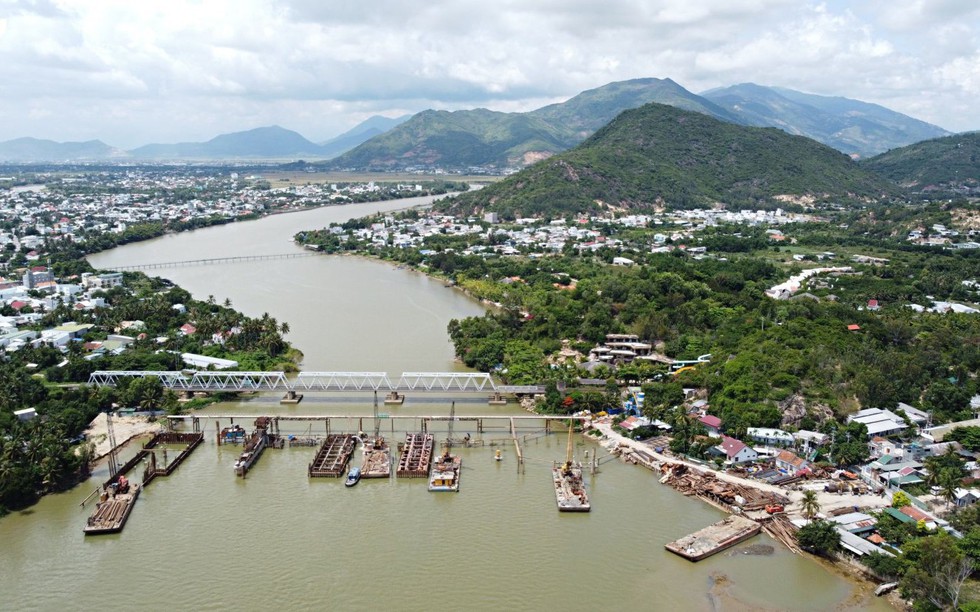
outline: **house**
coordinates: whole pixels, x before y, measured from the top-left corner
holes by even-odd
[[[181,358],[185,364],[195,367],[209,369],[221,370],[236,367],[239,365],[237,361],[217,358],[203,355],[188,353],[182,353]]]
[[[758,458],[758,454],[755,450],[738,440],[727,436],[722,436],[722,442],[713,449],[715,453],[726,457],[726,461],[733,464],[746,463],[754,461]]]
[[[797,441],[801,443],[806,451],[809,451],[815,447],[824,446],[827,442],[829,437],[825,434],[820,433],[807,430],[800,430],[792,434],[795,441]]]
[[[706,414],[699,417],[698,420],[705,428],[710,436],[716,436],[721,435],[721,422],[720,418],[709,414]]]
[[[962,507],[974,504],[980,499],[980,491],[973,489],[969,489],[957,488],[955,492],[956,502],[957,507]]]
[[[877,299],[870,299],[867,303],[867,310],[872,311],[878,311],[880,307]]]
[[[876,520],[871,516],[867,514],[858,512],[853,512],[835,516],[829,516],[829,520],[850,533],[858,535],[862,535],[869,534],[875,530],[876,524]]]
[[[197,331],[196,327],[189,323],[186,323],[179,328],[180,333],[185,336],[193,335]]]
[[[24,422],[29,421],[34,419],[37,415],[35,408],[27,408],[20,410],[14,411],[14,416],[20,421]]]
[[[748,428],[747,433],[748,437],[757,442],[773,446],[788,446],[793,444],[794,440],[793,435],[782,430],[771,428]]]
[[[856,422],[865,424],[868,430],[868,435],[870,439],[878,436],[885,437],[902,433],[907,427],[906,421],[891,411],[875,408],[868,408],[860,411],[847,417],[847,423]]]
[[[809,463],[805,459],[801,458],[791,451],[783,450],[776,456],[775,463],[777,469],[785,470],[788,474],[795,475],[809,467]]]

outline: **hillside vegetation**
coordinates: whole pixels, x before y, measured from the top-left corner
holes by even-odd
[[[977,187],[980,182],[980,131],[933,139],[889,151],[866,161],[863,166],[902,185],[917,191],[939,188]]]
[[[774,196],[785,195],[817,201],[872,200],[898,195],[899,189],[861,167],[845,155],[809,139],[789,135],[778,129],[743,127],[658,103],[625,112],[574,149],[539,163],[499,183],[458,199],[453,205],[456,210],[479,209],[499,212],[506,218],[539,214],[559,216],[607,207],[641,210],[661,207],[684,208],[725,204],[735,207],[769,207],[780,204]]]

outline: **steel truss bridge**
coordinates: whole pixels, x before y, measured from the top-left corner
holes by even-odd
[[[256,261],[302,258],[315,256],[320,253],[307,251],[308,252],[298,252],[262,255],[252,255],[214,258],[165,262],[159,262],[131,265],[111,266],[114,271],[141,271],[156,269],[219,264]]]
[[[283,372],[250,371],[246,372],[187,371],[94,371],[89,378],[89,385],[115,387],[124,379],[157,377],[166,389],[189,392],[244,392],[259,391],[310,392],[427,392],[434,393],[483,392],[517,394],[545,393],[544,385],[499,385],[486,373],[430,372],[404,372],[395,380],[384,372],[302,372],[292,379]]]

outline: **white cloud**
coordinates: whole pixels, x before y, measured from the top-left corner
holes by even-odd
[[[953,130],[980,129],[980,112],[972,102],[979,91],[980,6],[973,0],[873,0],[868,2],[781,0],[621,0],[613,3],[596,0],[431,0],[422,4],[404,1],[238,0],[44,0],[13,2],[0,2],[0,131],[0,140],[27,135],[60,139],[100,138],[119,146],[208,138],[221,132],[279,123],[316,140],[327,139],[375,112],[393,115],[429,108],[489,107],[498,110],[527,110],[615,80],[650,76],[671,78],[692,91],[748,81],[876,102]]]

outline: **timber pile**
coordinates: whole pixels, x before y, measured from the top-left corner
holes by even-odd
[[[787,518],[785,514],[777,514],[762,523],[762,529],[769,535],[786,546],[795,553],[799,554],[801,551],[797,543],[796,533],[797,529],[795,525]]]
[[[722,481],[716,478],[713,473],[694,470],[683,464],[663,463],[660,468],[662,475],[661,482],[669,485],[683,494],[690,496],[696,496],[712,503],[719,504],[728,509],[739,507],[744,511],[755,511],[764,510],[767,505],[779,504],[786,505],[791,501],[786,497],[775,493],[767,492],[744,485]]]

